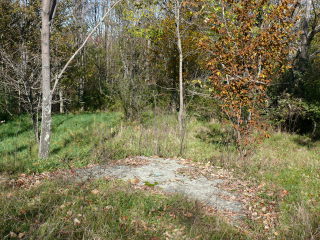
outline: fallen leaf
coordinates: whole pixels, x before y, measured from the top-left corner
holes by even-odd
[[[107,181],[111,181],[113,179],[111,177],[107,176],[106,176],[103,178]]]
[[[280,194],[280,195],[282,198],[286,196],[287,194],[288,196],[288,191],[286,190],[282,190]]]
[[[38,181],[37,179],[34,184],[35,185],[39,185],[40,183],[39,179]]]
[[[17,234],[13,232],[10,232],[9,235],[11,238],[16,238],[17,236]]]
[[[108,211],[113,208],[113,207],[109,205],[103,208],[105,209],[103,210]]]
[[[76,225],[80,225],[80,223],[81,223],[79,219],[76,218],[73,220],[75,226]]]
[[[13,193],[9,193],[5,196],[8,198],[11,198],[13,195]]]
[[[130,182],[131,184],[135,184],[135,185],[139,183],[141,181],[137,178],[133,178],[135,179],[131,179]]]
[[[95,189],[91,191],[92,194],[97,195],[99,192],[99,190]]]
[[[25,209],[21,209],[20,212],[20,214],[26,214],[27,212]]]
[[[192,217],[194,215],[192,213],[188,212],[183,215],[187,217]]]
[[[20,239],[24,238],[25,234],[23,231],[22,233],[19,233],[18,235],[19,240]]]

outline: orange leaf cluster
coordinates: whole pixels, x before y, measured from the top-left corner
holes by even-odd
[[[201,41],[200,45],[211,53],[211,58],[207,65],[212,72],[211,79],[215,95],[220,99],[222,109],[232,122],[237,135],[238,142],[244,141],[244,136],[250,135],[254,129],[261,127],[261,110],[265,108],[267,100],[266,91],[273,78],[279,76],[289,65],[288,58],[289,50],[289,46],[294,37],[292,29],[294,19],[291,17],[293,12],[294,0],[282,0],[276,4],[271,1],[265,0],[223,0],[213,8],[212,13],[206,22],[210,27],[212,36]]]

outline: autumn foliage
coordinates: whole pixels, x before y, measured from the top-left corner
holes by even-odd
[[[267,105],[267,98],[266,91],[273,78],[289,67],[288,57],[289,53],[289,44],[294,36],[292,32],[293,22],[292,16],[294,4],[292,0],[283,0],[276,4],[266,0],[223,0],[213,7],[210,14],[205,22],[210,28],[211,36],[201,40],[201,46],[210,53],[210,58],[208,66],[212,73],[210,78],[212,83],[212,92],[219,100],[221,104],[221,108],[232,123],[235,133],[236,140],[240,144],[249,144],[248,138],[255,129],[261,129],[263,124],[261,120],[261,114]]]

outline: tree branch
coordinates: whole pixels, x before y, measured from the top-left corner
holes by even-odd
[[[57,76],[56,76],[54,85],[51,91],[51,94],[52,96],[57,86],[60,79],[70,64],[79,52],[81,51],[88,41],[93,34],[104,21],[107,16],[108,16],[112,9],[122,1],[123,0],[119,0],[115,2],[108,10],[96,25],[91,31],[86,38],[82,44],[75,52],[70,58]]]
[[[313,60],[316,56],[320,54],[320,50],[318,50],[316,51],[310,55],[310,60]]]

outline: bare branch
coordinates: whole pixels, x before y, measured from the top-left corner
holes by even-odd
[[[316,51],[310,55],[310,60],[312,60],[320,54],[320,50],[318,50]]]
[[[70,58],[58,75],[56,77],[55,82],[51,93],[52,96],[57,86],[60,79],[70,64],[79,52],[81,51],[88,41],[93,34],[104,21],[107,16],[108,16],[112,9],[116,7],[122,0],[119,0],[113,4],[104,15],[96,25],[91,31],[86,38],[82,44],[75,52]]]

